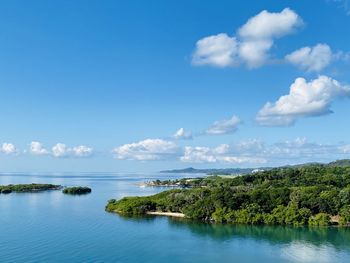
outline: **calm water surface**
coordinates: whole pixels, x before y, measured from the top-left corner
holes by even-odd
[[[79,185],[92,187],[93,192],[85,196],[67,196],[58,191],[35,193],[0,195],[0,262],[260,262],[350,262],[350,230],[334,228],[318,228],[314,229],[302,228],[233,226],[210,225],[160,217],[154,217],[135,219],[125,218],[103,211],[108,199],[132,195],[148,195],[164,190],[160,188],[141,188],[137,184],[146,180],[175,178],[186,175],[158,174],[149,175],[121,174],[79,174],[75,175],[59,174],[37,175],[16,174],[8,175],[2,174],[0,178],[0,184],[21,183],[51,183],[69,186]]]

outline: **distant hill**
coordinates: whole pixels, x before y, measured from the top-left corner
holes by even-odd
[[[219,175],[234,175],[241,174],[241,175],[253,173],[257,171],[267,171],[273,169],[273,167],[269,167],[247,168],[227,168],[217,169],[213,168],[207,169],[198,169],[191,167],[183,169],[165,170],[160,172],[163,173],[185,173],[192,174],[199,173],[197,174]],[[317,163],[317,162],[301,164],[293,165],[289,165],[278,167],[277,168],[297,167],[295,168],[306,166],[318,166],[345,167],[350,166],[350,159],[342,159],[344,160],[339,160],[331,162],[327,164]]]
[[[161,173],[186,173],[193,174],[197,173],[200,174],[221,175],[230,175],[243,174],[247,174],[251,173],[255,171],[268,170],[273,169],[269,167],[259,168],[233,168],[213,169],[196,169],[192,167],[187,168],[183,169],[178,169],[161,171]]]
[[[350,159],[342,159],[344,160],[339,160],[329,163],[328,166],[333,166],[346,167],[350,166]]]

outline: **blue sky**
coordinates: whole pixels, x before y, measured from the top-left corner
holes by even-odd
[[[0,2],[0,147],[0,172],[29,171],[123,171],[138,172],[187,167],[247,167],[331,160],[350,157],[349,119],[350,19],[350,8],[347,1],[251,1],[245,4],[228,1],[12,1]],[[289,90],[294,82],[294,91]]]

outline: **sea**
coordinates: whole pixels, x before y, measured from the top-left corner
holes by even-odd
[[[77,196],[64,195],[61,191],[48,191],[37,193],[22,193],[0,194],[0,262],[148,262],[152,263],[183,262],[212,262],[216,263],[227,262],[256,262],[260,263],[287,262],[350,262],[350,228],[321,227],[315,228],[297,227],[246,226],[210,224],[183,219],[154,216],[135,218],[122,217],[116,214],[104,212],[108,199],[117,199],[127,196],[140,196],[151,195],[166,189],[159,187],[145,187],[141,184],[146,181],[191,177],[195,175],[150,173],[140,174],[98,173],[48,173],[32,174],[21,173],[19,174],[0,174],[0,185],[28,183],[49,183],[67,186],[87,186],[92,188],[92,194]]]

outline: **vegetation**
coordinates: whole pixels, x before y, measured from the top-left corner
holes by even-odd
[[[0,193],[4,194],[8,194],[12,192],[22,193],[27,192],[37,192],[49,190],[57,190],[61,188],[61,186],[60,185],[46,184],[37,184],[34,183],[30,184],[25,184],[11,185],[13,184],[7,185],[0,185]]]
[[[189,187],[198,186],[199,183],[202,182],[203,178],[184,178],[180,179],[170,180],[166,180],[160,181],[162,180],[157,180],[149,182],[146,183],[147,186],[151,186],[168,187],[179,187],[184,188]]]
[[[61,191],[65,194],[75,195],[79,195],[91,193],[91,188],[87,187],[68,187],[62,190],[64,191]]]
[[[349,225],[350,219],[350,166],[343,165],[337,166],[332,163],[332,165],[312,164],[304,166],[276,168],[268,171],[263,171],[232,178],[213,176],[186,181],[186,189],[174,189],[151,196],[145,197],[126,197],[120,200],[110,200],[105,209],[110,212],[116,212],[126,216],[143,215],[150,211],[159,211],[184,213],[188,218],[219,223],[246,224],[290,225],[297,226],[307,225],[314,226],[325,226],[330,224]]]
[[[342,159],[344,160],[339,160],[329,163],[328,166],[344,167],[346,167],[350,166],[350,159]]]
[[[191,167],[183,169],[165,170],[160,172],[163,173],[180,173],[195,174],[218,175],[243,175],[253,173],[260,171],[267,171],[273,169],[272,167],[245,168],[233,168],[211,169],[198,169]],[[343,160],[339,160],[329,163],[330,164],[314,163],[299,164],[297,165],[280,167],[283,168],[298,168],[306,166],[314,165],[325,166],[347,167],[350,166],[350,159],[341,159]]]

